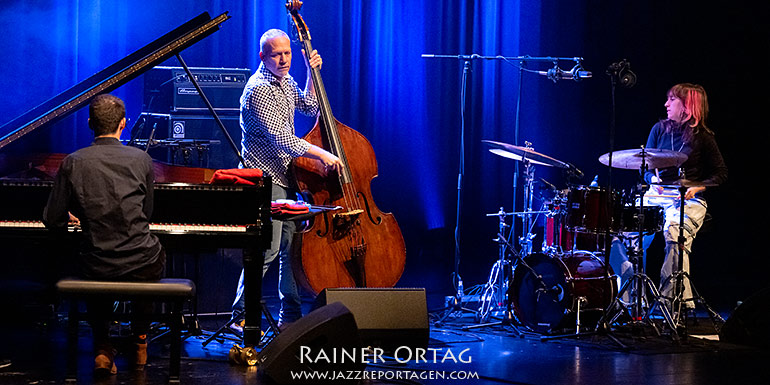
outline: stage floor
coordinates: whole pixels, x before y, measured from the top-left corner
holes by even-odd
[[[642,335],[618,328],[613,334],[626,348],[606,336],[593,336],[544,341],[541,335],[530,333],[518,335],[511,326],[492,326],[463,330],[467,326],[477,325],[472,314],[457,312],[432,325],[427,353],[421,362],[384,357],[384,361],[367,365],[366,373],[347,373],[351,377],[368,378],[360,383],[369,384],[616,384],[768,384],[770,379],[766,366],[770,356],[770,351],[723,343],[716,340],[710,320],[701,314],[688,329],[690,336],[683,341],[675,342],[668,337],[656,337],[650,329],[642,330]],[[65,377],[65,323],[61,315],[47,322],[14,322],[7,314],[0,330],[0,360],[10,359],[11,365],[0,369],[0,384],[61,384]],[[181,383],[198,385],[271,383],[259,375],[255,367],[233,365],[228,362],[228,352],[235,342],[228,340],[214,340],[203,348],[202,344],[210,333],[186,338],[183,348]],[[118,355],[117,362],[119,373],[106,379],[93,379],[92,370],[93,358],[90,347],[90,330],[87,325],[81,325],[78,383],[123,384],[163,384],[167,382],[168,351],[162,339],[150,345],[150,360],[144,371],[131,371],[126,355]],[[199,316],[201,326],[205,330],[215,330],[227,321],[227,316]],[[433,321],[443,317],[444,313],[437,312],[430,314]],[[270,308],[275,311],[276,299],[269,299]]]

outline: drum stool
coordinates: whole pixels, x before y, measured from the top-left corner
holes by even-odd
[[[67,383],[76,382],[77,366],[77,348],[78,328],[79,320],[90,320],[90,315],[86,313],[79,313],[78,302],[90,299],[101,299],[118,301],[143,299],[168,305],[168,309],[163,311],[159,314],[150,314],[146,317],[154,321],[164,321],[169,325],[171,341],[169,369],[169,383],[179,383],[181,355],[181,339],[182,317],[181,311],[185,301],[195,296],[195,284],[189,279],[164,279],[154,282],[119,282],[72,279],[61,279],[56,285],[59,296],[70,300],[68,327],[67,352]],[[139,315],[127,314],[112,314],[109,318],[124,320],[138,319]]]

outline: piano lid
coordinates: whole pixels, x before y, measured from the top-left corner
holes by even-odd
[[[122,59],[11,121],[0,128],[0,132],[9,132],[0,139],[0,149],[39,127],[56,122],[85,106],[98,94],[110,92],[218,30],[221,23],[230,18],[226,12],[212,19],[206,11],[173,30]]]

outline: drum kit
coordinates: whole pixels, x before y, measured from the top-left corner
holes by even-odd
[[[589,186],[575,185],[556,193],[552,200],[544,202],[541,210],[532,210],[536,166],[562,168],[573,176],[581,172],[570,164],[538,152],[527,142],[524,147],[493,141],[483,141],[491,152],[499,156],[523,162],[525,182],[523,212],[506,212],[501,208],[499,212],[486,215],[499,217],[499,232],[495,241],[499,243],[500,251],[481,296],[477,319],[483,322],[494,313],[504,311],[506,319],[514,320],[535,333],[550,334],[574,328],[576,334],[589,329],[624,321],[649,324],[660,334],[650,315],[658,308],[662,314],[664,324],[676,335],[675,313],[665,304],[657,288],[644,273],[641,241],[633,245],[632,239],[639,234],[651,234],[663,230],[664,214],[662,207],[649,205],[650,199],[645,198],[646,183],[641,182],[630,196],[593,184]],[[688,157],[681,152],[643,148],[610,152],[598,158],[601,163],[616,169],[638,170],[641,176],[649,169],[679,167]],[[634,275],[619,288],[617,278],[609,264],[609,241],[612,237],[621,240],[629,252],[629,260],[634,268]],[[513,229],[506,234],[508,226],[505,222],[507,217],[518,217],[523,222],[519,253],[512,245]],[[539,216],[545,217],[542,252],[533,252],[533,225]],[[654,199],[673,199],[682,197],[689,182],[680,182],[680,195],[655,195]],[[686,273],[674,274],[680,287]],[[685,302],[680,291],[674,302]]]

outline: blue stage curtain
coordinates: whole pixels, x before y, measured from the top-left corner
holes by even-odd
[[[451,0],[438,2],[421,2],[340,0],[335,2],[307,0],[301,12],[309,26],[314,46],[324,58],[322,73],[334,113],[341,122],[357,130],[371,141],[379,162],[379,176],[373,186],[380,207],[386,211],[398,210],[408,243],[414,245],[433,229],[452,231],[454,226],[461,139],[465,145],[464,215],[470,219],[470,226],[490,224],[478,212],[509,203],[512,174],[501,180],[499,167],[511,165],[493,158],[481,144],[482,138],[512,142],[519,72],[514,66],[498,61],[473,61],[468,79],[465,136],[461,138],[460,90],[463,64],[461,60],[420,58],[423,53],[443,54],[522,55],[522,48],[537,48],[537,36],[523,29],[537,30],[539,7],[528,1],[526,7],[518,1]],[[35,2],[19,1],[4,2],[0,11],[4,22],[0,68],[5,75],[0,80],[0,86],[9,98],[1,107],[0,125],[116,61],[204,11],[214,16],[227,11],[231,17],[219,31],[181,53],[188,65],[203,67],[245,67],[255,70],[258,65],[259,36],[268,28],[290,29],[289,19],[282,1],[130,1],[72,0]],[[51,152],[69,152],[88,145],[92,138],[85,109],[53,127],[45,137]],[[141,112],[142,88],[141,77],[113,92],[126,101],[127,115],[132,121]],[[296,57],[291,73],[302,84],[305,79],[305,66]],[[301,134],[310,129],[314,120],[298,118],[297,129]],[[535,117],[536,102],[524,107],[523,122]],[[524,91],[532,98],[537,88],[530,86]],[[162,64],[179,66],[175,58]]]

